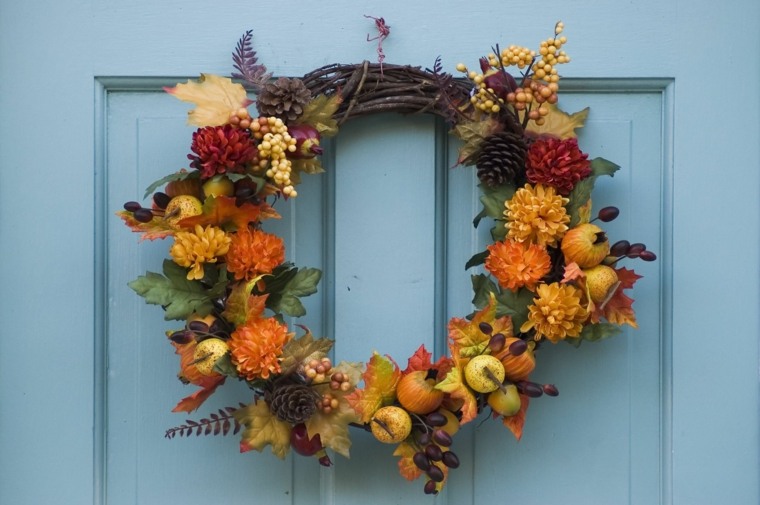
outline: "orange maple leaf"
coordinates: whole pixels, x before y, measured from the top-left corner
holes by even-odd
[[[561,283],[567,283],[580,278],[583,278],[585,275],[580,267],[575,262],[571,262],[565,266],[563,280],[562,278]]]
[[[202,387],[189,396],[184,398],[174,407],[173,412],[191,412],[199,408],[215,391],[217,387],[224,383],[225,378],[222,374],[206,375],[201,374],[193,363],[196,342],[192,341],[186,344],[179,344],[172,341],[171,343],[175,348],[175,354],[180,355],[180,370],[179,377],[183,380],[200,387]]]
[[[424,371],[432,369],[437,370],[437,377],[440,378],[444,377],[452,367],[451,359],[443,356],[435,363],[431,362],[432,354],[425,347],[423,343],[417,350],[408,360],[407,368],[402,373],[403,376],[415,371]]]
[[[398,365],[388,356],[382,356],[375,352],[367,364],[366,370],[362,375],[365,387],[361,389],[357,389],[350,394],[346,395],[345,398],[358,415],[363,423],[368,423],[374,414],[380,407],[392,404],[396,397],[396,387],[401,375]]]
[[[521,406],[517,414],[507,417],[503,417],[503,423],[513,434],[518,441],[521,439],[526,418],[527,409],[529,408],[530,398],[526,395],[520,394]]]
[[[150,222],[146,223],[138,221],[133,217],[133,213],[126,211],[120,211],[116,213],[134,233],[141,233],[140,241],[162,239],[174,235],[176,230],[169,225],[162,217],[154,217]]]
[[[452,318],[448,324],[449,336],[449,345],[452,356],[456,354],[464,358],[468,358],[484,353],[492,334],[502,333],[505,337],[513,337],[513,328],[511,317],[507,316],[496,319],[496,298],[492,292],[487,306],[475,314],[471,321],[461,318]],[[488,323],[493,330],[489,335],[480,330],[480,323]]]
[[[620,325],[627,324],[634,328],[638,328],[635,313],[632,307],[634,300],[626,295],[622,290],[632,288],[637,280],[642,277],[634,272],[635,271],[624,268],[616,269],[620,285],[610,299],[602,306],[592,304],[593,308],[591,315],[591,321],[596,324],[603,318],[611,323]]]
[[[270,205],[265,202],[257,204],[246,202],[237,207],[235,198],[223,196],[208,197],[203,204],[203,214],[186,218],[179,221],[178,225],[184,228],[193,228],[198,224],[202,226],[212,225],[217,226],[231,225],[236,229],[242,229],[247,227],[249,223],[256,222],[269,218],[279,218],[280,216]]]

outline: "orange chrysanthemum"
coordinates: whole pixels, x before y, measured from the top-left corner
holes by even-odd
[[[265,379],[269,378],[270,374],[280,373],[280,357],[284,346],[290,339],[293,333],[289,333],[286,325],[279,323],[275,318],[263,318],[251,321],[232,332],[229,344],[232,362],[237,368],[238,373],[248,381],[260,378]]]
[[[226,259],[228,271],[233,272],[236,280],[246,279],[250,280],[259,275],[269,273],[285,259],[284,243],[280,237],[258,230],[250,230],[246,229],[239,231],[233,235]]]
[[[498,281],[500,286],[514,291],[524,286],[530,290],[534,290],[537,282],[551,270],[551,260],[549,255],[543,247],[533,244],[517,242],[508,239],[502,242],[497,242],[488,246],[488,256],[485,262],[485,267]]]
[[[525,332],[535,328],[535,336],[536,340],[546,337],[554,343],[567,337],[577,337],[582,330],[583,324],[588,316],[588,312],[581,304],[582,291],[571,285],[563,285],[559,283],[538,285],[536,292],[538,297],[533,300],[533,305],[529,306],[528,320],[521,326],[520,331]]]
[[[557,194],[554,188],[538,184],[534,186],[527,184],[522,188],[518,189],[512,198],[505,203],[506,209],[504,213],[507,220],[508,237],[519,242],[529,241],[544,246],[555,246],[567,230],[570,219],[564,206],[570,200]]]

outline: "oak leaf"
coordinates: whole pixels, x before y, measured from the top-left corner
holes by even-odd
[[[211,74],[202,74],[197,81],[189,80],[184,84],[178,84],[173,87],[164,87],[165,91],[183,101],[195,104],[196,108],[188,112],[188,123],[200,127],[225,125],[228,121],[231,113],[252,103],[248,98],[244,87],[237,83],[233,83],[231,79]]]
[[[545,120],[544,124],[540,126],[533,121],[529,122],[526,130],[539,135],[552,135],[563,139],[572,138],[577,136],[575,130],[584,126],[587,117],[589,113],[588,107],[578,112],[572,114],[568,114],[560,109],[557,105],[547,103],[542,106],[548,108],[549,112],[544,118]]]
[[[368,423],[374,414],[380,407],[392,404],[396,397],[396,387],[401,375],[398,365],[390,357],[382,356],[375,352],[367,364],[366,370],[362,375],[365,388],[357,389],[344,397],[360,417],[361,423]]]
[[[264,400],[259,399],[252,404],[237,410],[233,414],[236,420],[245,426],[241,439],[240,448],[242,453],[254,449],[260,452],[269,444],[274,455],[282,459],[286,456],[290,446],[290,437],[291,427],[288,423],[281,421],[271,413],[270,408]]]

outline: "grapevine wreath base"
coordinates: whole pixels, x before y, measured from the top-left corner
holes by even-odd
[[[440,57],[431,70],[388,64],[327,65],[300,78],[272,78],[251,48],[251,31],[242,36],[233,54],[236,80],[208,74],[166,90],[175,97],[195,104],[188,121],[198,127],[192,138],[189,166],[150,185],[151,206],[129,201],[118,215],[144,239],[172,239],[162,274],[149,272],[128,284],[149,303],[163,306],[166,319],[185,322],[166,335],[180,358],[180,380],[200,387],[173,409],[182,412],[194,412],[227,378],[245,381],[254,393],[252,401],[167,430],[166,437],[242,432],[241,451],[269,447],[281,459],[291,450],[330,466],[328,450],[349,457],[351,427],[369,430],[379,442],[396,445],[400,475],[410,480],[423,477],[425,494],[440,492],[451,469],[459,467],[453,440],[460,426],[476,419],[484,410],[520,439],[531,399],[559,394],[556,386],[530,381],[541,347],[564,341],[577,346],[584,340],[596,341],[620,332],[620,325],[637,326],[631,299],[625,293],[640,276],[619,264],[626,259],[654,260],[656,256],[643,245],[621,240],[611,244],[601,225],[617,217],[618,208],[606,207],[593,214],[590,197],[597,176],[612,175],[619,167],[601,157],[591,160],[579,149],[574,130],[583,126],[588,109],[569,116],[556,107],[560,65],[568,62],[561,22],[536,51],[513,45],[480,58],[477,71],[457,64],[462,79],[443,72]],[[474,224],[490,219],[493,242],[469,261],[465,268],[484,266],[485,272],[472,275],[474,314],[448,322],[449,354],[433,362],[431,354],[421,345],[403,369],[390,357],[374,353],[366,364],[334,362],[328,357],[333,341],[313,336],[305,327],[290,328],[284,319],[306,314],[299,298],[314,293],[322,272],[286,263],[283,239],[262,229],[264,220],[278,217],[274,203],[296,197],[301,176],[322,172],[320,139],[336,134],[346,120],[380,112],[425,113],[444,117],[461,143],[458,164],[476,167],[484,205]],[[256,94],[256,103],[248,98],[247,89]]]

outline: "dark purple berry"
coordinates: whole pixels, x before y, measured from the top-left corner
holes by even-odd
[[[559,392],[555,385],[551,384],[544,384],[542,389],[545,394],[549,396],[555,397],[559,395]]]
[[[528,346],[526,342],[522,340],[515,340],[509,347],[509,353],[514,356],[518,356],[522,354],[526,351]]]
[[[438,427],[446,425],[448,421],[446,417],[442,414],[438,412],[434,412],[426,415],[426,421],[429,426]]]
[[[613,220],[618,217],[619,213],[620,212],[618,208],[613,206],[609,206],[601,209],[598,214],[598,219],[604,222],[609,222]]]
[[[192,321],[188,323],[187,328],[193,331],[203,333],[209,333],[209,327],[204,321]]]
[[[625,240],[620,240],[612,245],[610,249],[610,254],[617,257],[626,255],[628,252],[631,245],[629,241]]]
[[[655,253],[646,249],[639,254],[639,258],[645,261],[655,261],[657,258]]]
[[[133,201],[129,201],[124,204],[124,209],[130,212],[134,212],[142,208],[141,204],[137,202]]]
[[[433,465],[428,469],[426,473],[431,480],[436,482],[440,482],[444,480],[444,475],[442,470],[438,466]]]
[[[442,458],[442,451],[440,447],[436,445],[428,445],[425,449],[425,454],[430,460],[435,461],[440,461]]]
[[[453,442],[452,438],[450,434],[443,430],[438,429],[433,432],[433,439],[438,445],[446,447],[450,446]]]
[[[133,212],[133,215],[136,220],[143,223],[147,223],[153,220],[153,214],[151,210],[146,208],[140,208]]]
[[[506,337],[500,333],[492,335],[489,341],[488,345],[492,353],[496,353],[502,350],[506,341]]]
[[[542,396],[544,392],[542,387],[535,383],[528,381],[521,381],[517,383],[518,390],[529,397],[536,398]]]
[[[646,250],[646,246],[642,243],[633,243],[629,248],[626,256],[630,258],[634,258],[639,257],[640,253]]]
[[[459,467],[460,463],[458,456],[454,452],[448,451],[443,454],[442,461],[447,467],[454,469]]]
[[[427,480],[424,486],[424,493],[427,494],[434,495],[438,493],[437,486],[436,482],[432,480]]]
[[[481,332],[487,335],[489,335],[493,332],[493,328],[492,327],[489,323],[485,322],[481,322],[480,324],[479,322],[479,328]]]
[[[427,471],[430,467],[430,462],[428,458],[424,452],[418,452],[413,455],[413,461],[418,468],[423,471]]]
[[[184,330],[173,332],[169,337],[172,341],[178,344],[186,344],[190,342],[193,338],[192,333]]]
[[[172,198],[165,193],[161,192],[157,192],[153,194],[153,200],[157,207],[161,209],[165,209]]]
[[[428,445],[431,441],[431,436],[429,432],[425,431],[418,434],[416,437],[417,442],[421,445],[424,446]]]

